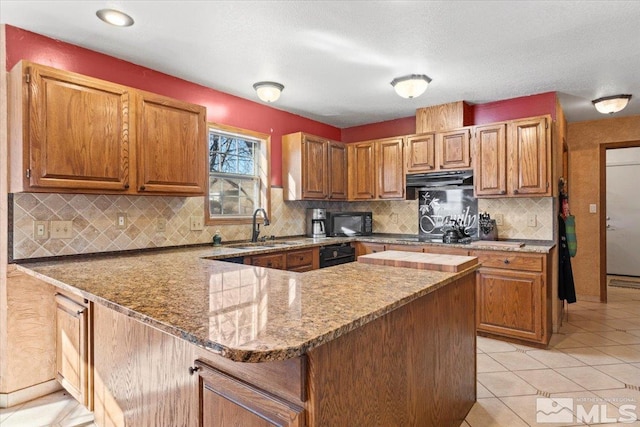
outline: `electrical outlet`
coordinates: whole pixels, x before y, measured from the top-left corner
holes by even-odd
[[[126,213],[117,213],[116,219],[116,223],[115,224],[117,229],[126,229],[127,227],[127,217]]]
[[[190,230],[193,231],[200,231],[204,229],[204,218],[200,216],[191,216],[190,219]]]
[[[156,222],[156,231],[158,232],[162,232],[166,231],[166,219],[164,218],[158,218]]]
[[[33,223],[34,229],[33,233],[35,241],[36,240],[44,240],[49,238],[49,222],[47,221],[34,221]]]
[[[589,213],[597,213],[597,205],[595,204],[589,204]]]
[[[527,217],[527,226],[532,227],[536,227],[537,225],[537,219],[535,214],[529,214]]]
[[[398,222],[398,214],[396,213],[392,213],[390,216],[390,222],[393,224],[397,224]]]
[[[72,238],[73,225],[73,221],[51,221],[50,228],[50,237],[53,239],[68,239]]]
[[[503,218],[503,214],[496,214],[494,215],[494,219],[495,221],[497,226],[502,226],[503,224],[504,219]]]

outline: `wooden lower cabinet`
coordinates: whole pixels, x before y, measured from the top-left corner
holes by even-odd
[[[472,251],[471,256],[477,256],[482,266],[476,274],[477,316],[477,331],[482,335],[503,337],[547,347],[551,334],[551,304],[550,285],[547,268],[547,255],[504,252]]]
[[[244,258],[244,263],[246,264],[268,268],[292,271],[297,272],[302,272],[314,270],[319,268],[319,247],[271,253],[260,255],[248,256]]]
[[[386,250],[386,245],[379,243],[374,243],[356,242],[355,245],[356,252],[356,256],[366,255],[374,253],[382,252]]]
[[[196,361],[199,378],[199,425],[203,427],[226,427],[230,425],[239,426],[266,427],[301,427],[305,425],[304,409],[298,406],[275,397],[249,384],[234,378],[200,361]]]
[[[74,298],[61,294],[55,294],[56,306],[56,377],[60,383],[75,399],[88,408],[92,410],[93,396],[92,383],[91,352],[92,348],[91,341],[90,304],[79,298]]]

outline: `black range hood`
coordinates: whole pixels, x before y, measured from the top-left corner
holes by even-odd
[[[436,188],[441,187],[468,187],[473,186],[473,170],[464,170],[462,171],[455,171],[437,172],[414,174],[406,174],[406,187]]]

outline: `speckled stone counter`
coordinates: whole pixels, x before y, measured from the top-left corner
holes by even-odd
[[[448,273],[369,265],[356,262],[304,273],[296,273],[217,261],[206,258],[245,255],[264,251],[259,249],[217,248],[202,248],[166,250],[150,253],[20,264],[19,269],[58,287],[77,294],[171,334],[187,340],[235,361],[254,362],[282,360],[302,355],[311,349],[353,330],[409,302],[473,272],[475,268],[458,273]],[[309,246],[319,243],[302,239],[299,244]]]

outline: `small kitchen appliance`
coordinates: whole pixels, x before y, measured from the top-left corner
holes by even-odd
[[[314,238],[322,238],[326,237],[326,209],[320,208],[308,208],[306,211],[306,236]]]
[[[327,235],[333,237],[367,236],[372,234],[372,212],[368,211],[366,212],[328,212],[326,224],[327,226]]]
[[[478,228],[478,232],[479,240],[497,240],[498,236],[496,224],[496,221],[490,218],[490,214],[486,212],[479,214]]]

